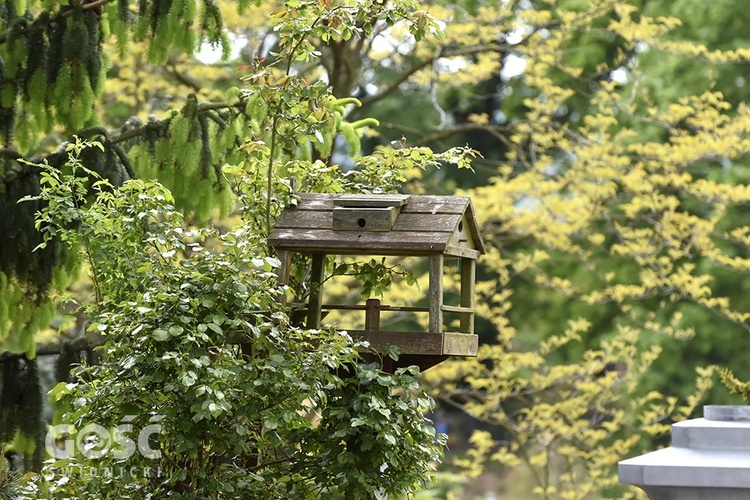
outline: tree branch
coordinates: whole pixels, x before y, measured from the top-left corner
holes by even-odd
[[[441,141],[457,134],[480,131],[489,133],[501,140],[505,140],[505,136],[509,131],[510,128],[496,125],[475,123],[465,123],[444,129],[434,133],[425,135],[415,142],[413,146],[421,146],[433,142]]]
[[[72,15],[73,10],[66,5],[64,5],[59,13],[54,16],[49,17],[46,24],[61,20]],[[110,2],[114,0],[95,0],[90,3],[84,4],[80,7],[84,10],[91,10]],[[17,34],[21,34],[21,35],[30,33],[37,29],[41,29],[41,25],[36,24],[40,18],[38,16],[36,20],[26,27],[17,31]],[[12,27],[0,35],[0,44],[6,43],[13,28]]]
[[[199,92],[202,87],[199,81],[189,75],[185,72],[180,72],[173,61],[169,61],[169,66],[165,70],[170,74],[180,83],[190,88],[195,92]]]
[[[85,337],[78,337],[70,341],[59,343],[37,344],[36,351],[36,356],[60,355],[64,347],[70,350],[75,351],[91,350],[104,344],[105,340],[92,341]],[[0,363],[12,360],[21,359],[28,359],[25,353],[18,353],[5,351],[0,354]]]
[[[415,64],[399,76],[400,77],[379,93],[371,96],[365,97],[361,99],[362,106],[358,109],[360,110],[385,98],[394,92],[405,82],[418,71],[431,65],[441,58],[460,57],[486,52],[496,52],[501,54],[513,51],[518,51],[519,44],[515,45],[495,43],[496,44],[485,44],[459,49],[450,50],[443,48],[438,51],[434,56],[421,61]]]

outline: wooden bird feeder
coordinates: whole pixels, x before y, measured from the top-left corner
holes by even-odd
[[[346,330],[354,338],[368,341],[374,350],[381,351],[388,344],[397,346],[401,353],[398,363],[386,358],[386,371],[415,364],[424,370],[452,356],[477,356],[478,338],[474,333],[475,297],[474,289],[476,261],[486,248],[478,229],[470,198],[457,196],[301,194],[298,206],[284,209],[269,237],[269,244],[275,248],[281,261],[280,280],[288,284],[291,253],[297,252],[311,255],[310,299],[303,307],[306,311],[306,327],[319,329],[324,311],[336,310],[363,310],[365,314],[365,330]],[[377,299],[369,299],[365,305],[327,305],[322,302],[322,287],[326,258],[338,255],[381,256],[417,256],[429,259],[429,307],[399,307],[384,305]],[[428,332],[384,331],[380,329],[380,311],[401,311],[429,313]],[[460,304],[445,305],[443,290],[444,265],[446,258],[458,258],[460,273]],[[445,312],[458,313],[460,320],[459,332],[445,332],[443,316]]]

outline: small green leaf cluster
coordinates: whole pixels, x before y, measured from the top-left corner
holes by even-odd
[[[350,263],[346,262],[334,263],[331,272],[331,277],[336,276],[351,276],[362,282],[362,290],[360,294],[363,299],[367,299],[373,296],[383,296],[385,291],[389,289],[392,283],[394,277],[399,276],[405,278],[406,283],[410,286],[416,284],[416,279],[413,273],[406,269],[401,269],[395,266],[386,266],[385,262],[387,258],[383,257],[380,261],[373,259],[367,262],[356,262]]]
[[[433,427],[425,424],[422,412],[433,408],[433,402],[421,389],[415,378],[417,367],[396,370],[395,374],[382,373],[379,362],[359,366],[351,384],[335,388],[329,395],[332,403],[322,410],[320,426],[300,430],[296,437],[303,443],[299,452],[306,454],[297,462],[300,473],[315,477],[318,484],[326,484],[333,477],[335,486],[328,486],[325,496],[331,498],[362,499],[373,498],[372,484],[375,477],[381,477],[379,494],[384,495],[424,488],[428,468],[419,469],[416,464],[431,464],[435,459],[435,443],[443,444],[443,436],[437,436]],[[401,394],[394,402],[394,394]]]
[[[398,0],[386,3],[378,0],[349,0],[335,3],[330,2],[294,0],[286,3],[285,7],[273,11],[271,15],[277,20],[276,30],[284,35],[281,48],[291,47],[295,60],[305,61],[316,55],[317,50],[314,44],[317,39],[327,44],[347,41],[353,38],[365,38],[371,35],[374,27],[381,22],[391,27],[398,22],[405,23],[410,33],[418,41],[428,34],[433,34],[441,38],[442,31],[439,25],[429,13],[424,10],[419,2],[414,0]]]
[[[424,170],[431,169],[438,169],[445,165],[454,165],[460,169],[472,169],[471,164],[472,160],[482,156],[479,152],[468,147],[455,147],[443,152],[436,152],[426,147],[420,147],[408,148],[380,147],[371,155],[356,158],[357,169],[351,173],[353,183],[356,189],[367,191],[372,190],[372,186],[378,186],[382,192],[394,192],[407,181],[407,172],[416,169]]]
[[[433,463],[440,457],[440,443],[422,412],[432,407],[432,400],[421,390],[411,369],[390,374],[360,360],[357,353],[366,346],[354,344],[346,334],[334,331],[306,331],[292,326],[278,300],[283,289],[276,284],[275,271],[281,262],[266,253],[261,234],[251,223],[223,233],[213,229],[188,229],[169,192],[159,184],[132,179],[117,189],[72,160],[73,176],[46,167],[41,198],[48,203],[38,219],[45,236],[81,252],[88,263],[98,299],[87,306],[91,330],[105,336],[101,364],[77,368],[72,382],[62,382],[50,392],[53,399],[68,410],[61,420],[79,430],[92,423],[113,430],[124,421],[137,430],[158,421],[161,431],[150,446],[161,454],[156,458],[138,453],[123,459],[118,443],[95,457],[79,453],[75,457],[49,461],[40,475],[26,489],[35,498],[70,498],[88,494],[95,498],[140,498],[170,494],[176,498],[261,498],[370,497],[382,493],[410,492],[422,486]],[[129,470],[125,475],[70,474],[70,470],[115,470]],[[70,146],[71,154],[80,154],[88,145],[80,142]],[[84,200],[86,187],[96,194],[94,199]],[[83,180],[82,171],[93,179]]]

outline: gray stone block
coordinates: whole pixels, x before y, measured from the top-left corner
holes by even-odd
[[[639,486],[654,500],[750,500],[750,417],[750,407],[705,407],[704,418],[677,423],[672,426],[672,443],[671,447],[619,462],[619,478],[621,483]]]
[[[677,423],[672,426],[672,446],[682,448],[716,450],[750,450],[750,421],[717,421],[701,418]]]

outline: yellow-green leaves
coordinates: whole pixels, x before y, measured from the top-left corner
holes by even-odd
[[[440,365],[424,375],[442,396],[496,430],[491,436],[479,431],[472,436],[473,450],[456,462],[474,476],[493,460],[510,467],[519,462],[532,470],[540,498],[579,498],[617,485],[611,471],[615,463],[637,449],[639,438],[666,432],[668,419],[688,417],[711,387],[711,373],[698,369],[695,391],[679,387],[687,403],[681,409],[673,388],[665,387],[663,393],[642,391],[639,386],[660,353],[659,341],[669,336],[669,343],[696,337],[699,325],[722,321],[746,334],[750,317],[742,296],[731,290],[750,269],[747,253],[750,234],[743,207],[750,203],[746,164],[750,153],[750,116],[744,103],[734,107],[714,85],[690,96],[653,102],[644,85],[638,55],[650,49],[653,59],[664,49],[713,63],[745,60],[746,50],[717,51],[693,42],[676,42],[666,34],[681,24],[676,18],[652,17],[628,2],[591,1],[587,2],[551,2],[545,7],[511,9],[500,18],[491,16],[447,24],[446,34],[455,44],[443,49],[445,64],[422,70],[420,82],[426,86],[450,85],[452,74],[446,67],[462,68],[461,84],[466,87],[473,75],[486,82],[480,67],[497,49],[513,54],[520,73],[499,78],[523,107],[505,126],[493,128],[509,151],[504,153],[495,178],[470,192],[490,250],[482,262],[491,277],[476,286],[481,298],[476,309],[498,340],[480,347],[479,359]],[[608,54],[594,61],[575,60],[600,35],[611,41]],[[482,128],[492,124],[493,114],[474,113],[467,121]],[[512,33],[506,46],[492,45],[493,33]],[[456,12],[436,10],[434,14],[453,21]],[[449,55],[456,45],[465,49],[461,57]],[[469,51],[481,45],[484,59]]]
[[[507,467],[525,466],[531,470],[537,493],[543,498],[574,498],[615,486],[618,480],[607,472],[621,459],[631,453],[642,435],[651,436],[660,435],[668,429],[663,420],[675,410],[676,400],[652,393],[636,397],[632,393],[659,353],[658,347],[644,350],[637,345],[640,331],[621,327],[616,337],[602,342],[600,347],[587,349],[578,362],[563,365],[552,362],[555,350],[571,342],[579,342],[579,334],[587,334],[591,326],[585,319],[570,322],[564,333],[543,342],[537,348],[521,352],[510,344],[481,346],[480,363],[469,360],[442,365],[424,374],[428,383],[434,383],[440,399],[449,400],[480,421],[497,429],[493,434],[484,430],[473,431],[470,440],[472,447],[464,456],[457,457],[453,463],[474,478],[492,465]],[[463,384],[453,386],[445,381],[446,376],[450,381],[463,380]],[[687,412],[697,403],[696,397]]]

